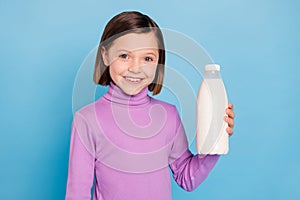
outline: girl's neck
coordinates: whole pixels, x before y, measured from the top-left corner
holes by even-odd
[[[108,92],[103,96],[106,100],[110,101],[110,102],[122,105],[133,106],[137,106],[147,104],[150,102],[150,98],[148,95],[148,87],[146,87],[139,92],[138,94],[134,95],[129,95],[127,94],[120,88],[115,84],[112,82],[110,82],[110,84],[108,88]]]

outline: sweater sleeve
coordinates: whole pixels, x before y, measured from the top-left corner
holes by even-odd
[[[216,163],[219,157],[218,155],[210,155],[202,156],[198,154],[197,155],[193,155],[189,150],[187,150],[176,160],[172,163],[170,165],[171,170],[173,174],[173,176],[178,185],[187,191],[192,191],[196,189],[206,178]]]
[[[65,200],[91,200],[91,190],[93,185],[95,160],[92,154],[86,149],[81,140],[77,129],[73,120],[72,128],[70,146],[68,176]]]
[[[192,191],[196,189],[207,177],[209,173],[212,169],[218,160],[220,155],[208,155],[204,156],[199,154],[193,155],[188,148],[188,144],[187,139],[183,125],[177,112],[177,130],[175,138],[173,143],[169,160],[171,161],[169,166],[170,166],[173,176],[178,185],[187,191]]]

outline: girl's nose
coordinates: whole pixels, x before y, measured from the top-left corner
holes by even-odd
[[[133,73],[139,73],[140,72],[140,68],[141,64],[138,59],[134,59],[130,65],[128,69],[128,71],[132,72]]]

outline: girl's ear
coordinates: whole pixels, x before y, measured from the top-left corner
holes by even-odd
[[[109,66],[108,52],[107,51],[105,48],[106,47],[101,47],[101,51],[102,59],[105,65],[108,66]]]

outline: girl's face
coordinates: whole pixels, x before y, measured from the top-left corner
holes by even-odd
[[[159,54],[157,40],[155,35],[152,31],[148,33],[130,33],[120,37],[113,41],[113,42],[109,49],[102,49],[102,53],[103,59],[105,65],[109,66],[109,72],[111,77],[115,84],[121,88],[126,94],[130,95],[134,95],[138,93],[143,89],[153,82],[155,75],[158,62]]]

